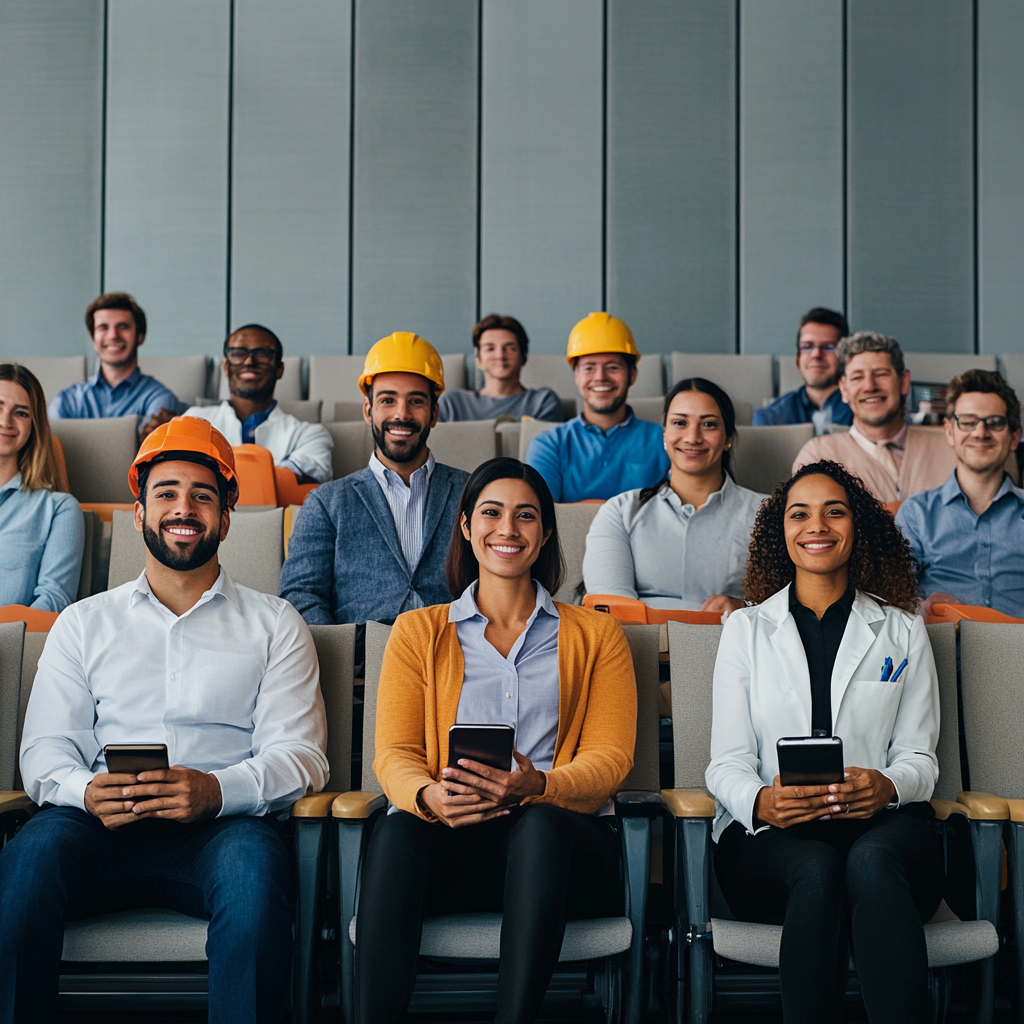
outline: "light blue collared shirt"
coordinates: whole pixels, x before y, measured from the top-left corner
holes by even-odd
[[[1014,486],[1007,475],[992,503],[981,516],[975,514],[960,487],[955,470],[942,486],[916,494],[905,500],[896,514],[896,522],[908,540],[916,563],[919,585],[924,596],[937,592],[950,593],[960,603],[989,607],[1015,617],[1024,617],[1024,491]]]
[[[42,489],[22,491],[22,476],[17,474],[0,488],[0,605],[19,604],[47,611],[60,612],[76,599],[84,546],[84,522],[79,503],[69,494]]]
[[[141,373],[137,366],[128,378],[111,388],[102,375],[102,367],[98,367],[96,371],[87,381],[74,384],[62,390],[49,403],[48,411],[51,418],[108,418],[137,415],[140,426],[164,408],[176,413],[179,405],[177,397],[164,385],[154,378]]]
[[[510,725],[515,731],[515,746],[539,771],[549,770],[553,761],[558,727],[559,699],[558,644],[559,614],[547,590],[535,579],[536,605],[524,629],[505,658],[484,636],[488,620],[479,612],[475,599],[478,581],[473,583],[449,608],[449,622],[455,622],[464,661],[464,673],[456,720],[458,724]]]

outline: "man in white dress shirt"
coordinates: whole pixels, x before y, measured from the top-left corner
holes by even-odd
[[[274,397],[275,385],[284,372],[282,343],[273,331],[260,325],[250,324],[236,330],[225,341],[222,369],[229,382],[230,398],[215,406],[192,406],[185,414],[209,420],[233,445],[255,444],[269,450],[276,466],[284,467],[295,473],[298,483],[321,483],[331,479],[333,439],[325,427],[317,423],[304,422],[280,409]]]
[[[217,548],[227,535],[237,487],[230,444],[204,420],[178,416],[146,438],[128,477],[136,498],[135,523],[147,546],[145,571],[135,581],[70,606],[49,633],[26,712],[20,767],[27,792],[42,808],[0,854],[0,1020],[47,1021],[55,1010],[65,920],[140,906],[162,906],[208,920],[209,1018],[214,1021],[280,1021],[287,1002],[292,951],[290,857],[272,817],[306,793],[321,790],[327,781],[325,716],[313,639],[298,613],[284,600],[234,584],[218,563]],[[115,744],[166,743],[170,768],[130,775],[107,773],[104,746]]]

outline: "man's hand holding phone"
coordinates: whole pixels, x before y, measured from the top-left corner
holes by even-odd
[[[87,810],[101,819],[107,828],[115,829],[131,822],[147,818],[160,818],[188,823],[215,816],[222,806],[222,795],[219,782],[213,775],[180,766],[144,771],[137,775],[103,773],[95,777],[86,789],[85,804]]]

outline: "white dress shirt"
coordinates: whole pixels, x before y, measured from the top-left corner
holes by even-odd
[[[221,815],[259,815],[282,810],[304,794],[321,790],[327,782],[326,722],[315,646],[307,626],[288,601],[235,584],[221,567],[217,581],[190,610],[178,617],[155,598],[144,573],[136,580],[67,607],[49,632],[26,712],[21,752],[21,771],[27,793],[36,802],[84,808],[84,790],[95,775],[106,771],[103,746],[118,743],[166,743],[169,763],[208,772],[218,779],[222,795]]]

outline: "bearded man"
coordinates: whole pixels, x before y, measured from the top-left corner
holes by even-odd
[[[209,1019],[279,1022],[288,1000],[292,939],[292,883],[289,854],[273,817],[327,783],[326,722],[314,642],[303,620],[285,600],[235,584],[219,564],[218,547],[227,535],[237,490],[231,446],[204,420],[179,416],[150,433],[131,468],[128,481],[136,498],[135,525],[146,541],[146,566],[139,579],[67,607],[48,634],[26,713],[20,766],[26,791],[41,808],[0,853],[0,893],[5,916],[0,934],[0,986],[6,1020],[50,1021],[55,1011],[65,920],[138,907],[163,907],[208,920]],[[130,774],[107,771],[107,744],[164,744],[169,767]]]

